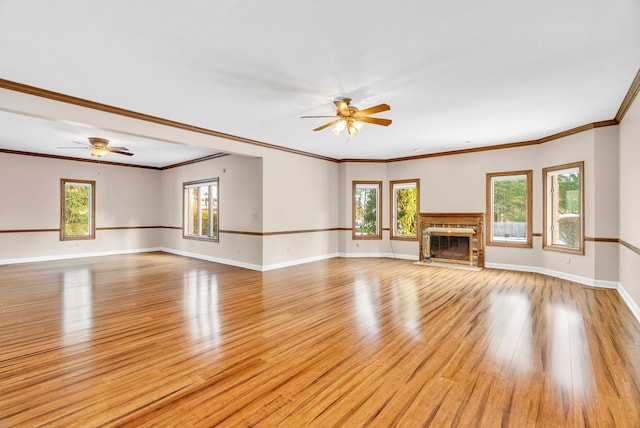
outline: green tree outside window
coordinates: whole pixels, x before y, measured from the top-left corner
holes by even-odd
[[[95,185],[94,181],[73,180],[61,179],[61,199],[62,203],[61,216],[61,240],[80,239],[93,239],[95,236],[94,213],[95,197],[94,191]]]
[[[391,202],[392,212],[392,239],[406,239],[417,238],[418,231],[417,230],[418,200],[418,180],[413,180],[391,181],[391,190],[392,198]]]

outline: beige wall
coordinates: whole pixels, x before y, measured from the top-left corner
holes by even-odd
[[[620,236],[619,231],[620,200],[618,191],[619,187],[619,126],[600,128],[595,130],[594,151],[594,190],[593,195],[594,201],[594,226],[593,237],[602,238],[616,239]],[[594,269],[594,277],[600,279],[609,278],[618,282],[619,246],[618,242],[599,242],[593,246],[595,252]]]
[[[620,140],[619,157],[620,161],[619,176],[620,189],[619,196],[619,210],[620,218],[619,235],[620,239],[640,249],[640,102],[640,98],[636,97],[635,101],[627,112],[620,126]],[[638,307],[640,307],[640,254],[622,245],[618,248],[620,252],[619,275],[619,281]]]
[[[163,226],[178,228],[182,228],[183,183],[193,181],[219,177],[219,205],[220,213],[219,222],[220,238],[218,242],[183,239],[181,229],[165,229],[162,235],[162,247],[183,254],[197,255],[212,260],[258,269],[262,264],[262,238],[259,234],[262,230],[263,215],[262,202],[262,159],[253,157],[232,155],[162,171],[160,197]]]
[[[49,229],[60,229],[60,178],[91,180],[96,182],[96,228],[120,227],[158,226],[160,222],[160,206],[158,197],[160,186],[160,171],[136,168],[126,168],[108,165],[0,153],[0,230]],[[132,229],[119,230],[96,230],[96,240],[60,241],[58,232],[0,233],[0,261],[9,261],[19,259],[30,260],[43,258],[127,251],[159,247],[160,239],[153,229]]]
[[[263,155],[263,210],[264,217],[263,230],[266,234],[263,238],[263,264],[267,270],[286,265],[332,257],[338,253],[337,230],[327,230],[338,228],[338,163],[297,155],[282,151],[270,150]],[[291,231],[315,231],[296,234],[279,234]]]

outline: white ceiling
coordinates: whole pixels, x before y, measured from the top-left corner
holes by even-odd
[[[224,2],[208,0],[158,1],[0,0],[0,78],[105,104],[271,144],[335,158],[386,159],[536,139],[592,122],[613,119],[640,65],[640,0],[540,0],[536,1],[490,0],[365,2],[327,0],[319,2],[289,0]],[[132,158],[110,156],[110,160],[161,166],[210,154],[213,150],[159,142],[103,130],[0,112],[0,148],[74,156],[85,151],[55,148],[99,133],[137,153]],[[335,137],[330,129],[312,132],[324,119],[300,119],[301,115],[332,115],[335,111],[332,100],[349,96],[360,109],[385,102],[392,110],[375,115],[394,120],[388,128],[367,124],[357,138]]]

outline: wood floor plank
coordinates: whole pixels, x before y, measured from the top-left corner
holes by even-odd
[[[332,259],[263,273],[162,253],[149,253],[0,266],[0,427],[60,426],[150,427],[253,426],[461,426],[564,427],[595,426],[640,427],[640,326],[615,290],[597,289],[539,274],[485,269],[480,272],[424,266],[393,259]]]

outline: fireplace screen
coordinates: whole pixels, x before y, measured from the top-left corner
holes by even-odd
[[[473,265],[473,248],[472,241],[475,230],[468,228],[443,228],[431,227],[424,230],[423,235],[424,261],[437,261]]]

